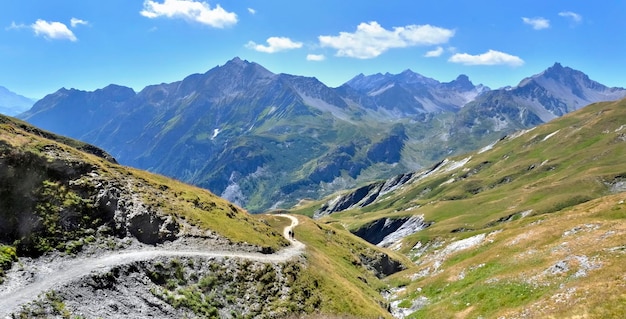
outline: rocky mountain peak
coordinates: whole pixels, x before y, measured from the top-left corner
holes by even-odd
[[[588,75],[582,72],[560,64],[561,63],[556,63],[543,72],[530,78],[539,85],[545,88],[550,88],[551,86],[558,85],[568,88],[577,97],[585,100],[585,102],[612,100],[623,97],[623,94],[619,94],[615,96],[611,95],[615,91],[620,91],[624,89],[620,88],[609,88],[602,84],[590,79]],[[595,97],[598,93],[603,94],[610,93],[611,96],[599,98]]]
[[[588,80],[588,76],[582,72],[573,69],[569,67],[564,67],[558,62],[552,66],[547,69],[538,76],[540,76],[557,79],[561,79],[567,77],[574,77],[578,76],[584,78]]]
[[[403,71],[398,75],[403,76],[401,77],[409,79],[411,78],[415,79],[419,79],[423,78],[423,76],[415,72],[414,73],[411,69],[407,69]]]
[[[252,75],[256,77],[269,77],[275,74],[260,65],[256,63],[245,60],[240,59],[239,57],[235,57],[222,66],[217,68],[223,71],[232,75],[239,74],[244,74],[248,76]]]
[[[398,82],[410,84],[428,84],[435,85],[439,83],[439,82],[433,79],[424,76],[409,69],[408,69],[393,77]]]
[[[548,70],[561,70],[565,68],[558,62],[555,62],[552,67],[549,67]]]
[[[110,101],[114,101],[121,102],[133,97],[137,93],[131,88],[114,84],[111,84],[101,89],[97,89],[94,93],[95,98],[100,99],[100,98],[109,100]]]
[[[384,75],[382,73],[378,73],[366,76],[362,73],[359,74],[344,84],[358,90],[356,91],[366,92],[378,86],[382,83],[388,80],[390,74],[388,73]]]
[[[243,60],[237,56],[232,59],[226,62],[228,63],[225,64],[249,64],[250,62],[246,60]]]
[[[262,80],[274,77],[275,74],[256,63],[245,60],[236,57],[226,62],[226,64],[212,68],[203,74],[194,74],[187,77],[182,81],[169,84],[163,84],[158,86],[157,91],[165,90],[170,91],[167,95],[175,91],[180,95],[187,96],[192,94],[201,92],[206,95],[218,96],[221,94],[225,94],[229,95],[243,92],[258,85],[258,80]]]
[[[461,74],[454,80],[450,82],[446,83],[444,83],[445,85],[451,88],[457,89],[461,91],[468,91],[472,90],[476,88],[472,82],[470,81],[468,76],[464,74]]]

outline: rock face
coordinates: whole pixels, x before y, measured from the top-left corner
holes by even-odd
[[[60,145],[52,143],[40,146],[40,151],[31,151],[17,148],[2,140],[0,144],[0,217],[3,221],[0,225],[0,242],[15,243],[20,255],[37,256],[53,248],[59,248],[71,241],[93,234],[112,235],[121,238],[132,235],[145,244],[155,244],[176,239],[179,232],[179,225],[173,218],[146,204],[132,191],[135,186],[130,177],[126,177],[124,182],[115,177],[103,175],[98,165],[85,161]],[[103,151],[92,146],[82,146],[93,154],[102,154],[104,159],[114,161],[110,156]],[[37,135],[38,131],[30,129]]]
[[[99,210],[106,212],[105,216],[109,217],[113,222],[113,227],[118,236],[123,237],[130,235],[134,237],[143,243],[153,245],[177,239],[179,231],[179,224],[170,216],[164,216],[157,211],[152,210],[134,196],[130,196],[125,192],[117,187],[100,189],[95,201]]]
[[[362,238],[371,243],[376,245],[381,242],[382,242],[385,237],[394,232],[402,226],[409,218],[407,217],[405,218],[401,218],[393,219],[385,218],[377,220],[362,227],[355,231],[354,230],[354,234]]]
[[[338,196],[322,205],[318,210],[314,212],[314,218],[319,218],[337,212],[357,207],[364,207],[373,203],[380,197],[401,187],[417,179],[425,177],[441,168],[447,162],[444,160],[436,164],[429,169],[421,172],[414,172],[397,175],[384,181],[372,183],[361,187],[357,189]]]
[[[404,126],[400,125],[393,128],[389,136],[374,144],[368,149],[367,156],[372,162],[384,162],[389,164],[398,163],[401,159],[401,153],[404,146],[404,141],[408,138],[406,134]]]
[[[398,242],[405,237],[411,235],[432,225],[432,222],[426,222],[423,216],[409,216],[411,217],[394,218],[396,219],[385,218],[379,219],[364,226],[353,232],[356,235],[371,243],[381,247],[389,247]]]
[[[378,278],[383,278],[403,270],[407,268],[398,261],[392,259],[386,254],[380,252],[372,256],[360,255],[360,259],[361,263],[365,265],[369,269],[375,273]]]

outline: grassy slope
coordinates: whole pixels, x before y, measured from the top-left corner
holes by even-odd
[[[428,176],[387,195],[367,207],[337,213],[325,218],[323,222],[354,230],[378,218],[423,214],[426,220],[436,222],[429,228],[405,238],[401,251],[416,260],[416,267],[392,277],[391,284],[406,285],[407,290],[398,297],[408,306],[419,297],[428,297],[429,305],[413,315],[422,318],[474,317],[478,315],[514,317],[518,314],[565,317],[583,313],[595,317],[613,317],[626,314],[626,276],[621,266],[626,258],[623,239],[626,234],[624,194],[612,195],[612,186],[624,181],[626,172],[626,100],[595,104],[519,135],[512,135],[496,143],[492,149],[451,158],[449,163],[469,161],[457,169],[450,164]],[[455,241],[481,234],[488,234],[487,239],[475,247],[437,258],[443,247]],[[298,208],[295,212],[310,213],[321,204],[313,202]],[[413,248],[418,242],[428,247],[422,257],[417,257]],[[552,274],[558,265],[566,265],[567,271]],[[418,279],[420,271],[429,275]],[[433,271],[436,261],[443,263]],[[508,218],[509,222],[498,222]]]
[[[117,165],[101,157],[85,153],[73,147],[85,148],[86,144],[61,137],[39,130],[20,121],[6,117],[0,117],[0,138],[3,164],[8,165],[7,172],[19,179],[22,166],[27,164],[13,159],[28,158],[33,167],[24,168],[24,171],[34,171],[32,189],[27,189],[31,197],[41,200],[41,194],[47,190],[46,186],[54,185],[54,191],[47,197],[62,196],[64,198],[49,198],[59,201],[61,206],[74,204],[68,199],[76,199],[86,211],[94,204],[90,194],[79,194],[69,185],[69,181],[79,182],[84,180],[79,176],[59,176],[59,170],[54,171],[49,164],[60,161],[66,166],[82,167],[114,183],[126,187],[156,210],[166,214],[171,214],[203,228],[210,229],[234,242],[245,242],[255,245],[277,249],[287,244],[280,234],[241,209],[205,190],[187,185],[165,177]],[[3,206],[10,208],[15,207],[10,198],[3,198]],[[15,185],[3,185],[3,189],[9,189]],[[5,210],[5,214],[20,213]]]
[[[542,317],[546,316],[565,317],[586,314],[594,318],[616,318],[626,314],[626,295],[625,274],[622,266],[626,261],[626,250],[623,239],[626,234],[626,207],[623,203],[626,196],[620,194],[601,198],[552,214],[524,218],[491,230],[488,240],[471,249],[463,250],[444,258],[439,272],[414,281],[407,282],[406,293],[399,298],[406,300],[413,300],[421,295],[429,298],[431,304],[417,312],[415,318],[428,318],[473,317],[479,315],[491,317],[518,317],[524,314],[530,317]],[[425,254],[417,271],[433,267],[434,260]]]
[[[468,154],[452,158],[450,162],[458,162],[470,158],[462,168],[447,170],[448,166],[429,176],[388,195],[368,207],[334,214],[329,220],[338,219],[354,228],[381,216],[424,214],[426,219],[437,222],[425,232],[433,235],[446,234],[456,228],[480,229],[503,217],[528,210],[535,214],[549,213],[608,194],[607,184],[626,176],[626,163],[622,160],[626,154],[626,144],[623,140],[626,128],[622,131],[622,123],[626,123],[626,101],[593,105],[518,136],[510,136],[499,142],[489,151]],[[314,209],[315,205],[299,208],[299,211],[307,212]]]
[[[205,229],[209,229],[236,242],[245,242],[259,246],[277,249],[287,244],[282,235],[282,230],[288,223],[288,219],[266,215],[251,215],[209,192],[162,176],[117,165],[97,156],[78,151],[74,145],[89,145],[41,131],[17,120],[0,116],[0,162],[23,153],[47,163],[61,157],[66,161],[76,163],[86,163],[91,172],[129,189],[154,210],[169,214]],[[302,303],[300,308],[307,312],[368,318],[389,317],[378,289],[384,286],[372,273],[364,270],[358,258],[359,254],[368,255],[376,251],[373,247],[343,230],[334,230],[327,226],[317,224],[310,220],[303,220],[297,231],[297,237],[308,245],[306,266],[298,274],[293,285],[293,299]],[[74,198],[78,195],[63,178],[47,175],[47,167],[36,167],[43,175],[40,182],[31,191],[36,195],[44,189],[43,184],[50,183],[64,189],[64,196]],[[9,242],[0,246],[0,269],[7,267],[15,260],[15,250]],[[74,241],[84,233],[61,233],[56,227],[54,234],[61,240]],[[83,198],[78,202],[89,201],[89,198]],[[2,185],[9,188],[13,185]],[[48,247],[55,250],[59,247]]]
[[[306,259],[309,276],[304,278],[302,285],[306,287],[314,286],[312,298],[318,298],[322,301],[320,312],[328,314],[335,314],[356,316],[360,318],[368,318],[391,317],[385,309],[386,302],[381,296],[380,292],[388,286],[384,282],[365,269],[361,262],[360,255],[372,255],[380,249],[355,237],[345,230],[319,223],[305,217],[300,217],[300,224],[295,230],[296,238],[307,245]],[[262,215],[274,226],[278,228],[284,227],[284,220],[279,217],[268,215]],[[390,253],[392,258],[403,261],[406,265],[410,263],[406,258],[398,254]]]

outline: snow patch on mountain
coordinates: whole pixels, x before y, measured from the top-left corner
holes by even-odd
[[[378,89],[368,93],[367,95],[370,96],[376,96],[381,94],[389,89],[393,88],[395,85],[395,83],[391,83]]]

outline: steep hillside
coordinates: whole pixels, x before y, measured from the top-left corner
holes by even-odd
[[[39,101],[21,117],[34,125],[96,145],[106,150],[123,164],[162,174],[205,188],[253,212],[291,206],[305,198],[317,199],[336,191],[429,166],[445,157],[484,146],[495,138],[521,128],[528,128],[578,108],[584,103],[620,97],[626,92],[622,89],[610,89],[590,80],[581,72],[555,65],[540,75],[531,77],[514,89],[490,91],[481,85],[474,85],[466,75],[444,84],[408,70],[398,74],[359,75],[338,88],[329,88],[315,78],[273,73],[256,63],[235,58],[202,74],[190,75],[181,81],[149,86],[137,93],[129,88],[113,85],[91,92],[63,88]]]
[[[67,241],[83,237],[88,233],[104,229],[103,235],[122,236],[132,234],[143,243],[153,244],[171,240],[186,234],[186,225],[209,227],[222,236],[236,242],[246,241],[254,245],[264,245],[271,249],[277,249],[285,244],[281,237],[250,217],[242,210],[206,191],[189,187],[162,177],[119,166],[112,157],[103,151],[92,146],[43,131],[20,121],[1,116],[1,144],[2,219],[7,221],[0,226],[1,240],[5,243],[15,243],[19,254],[37,256],[50,250],[63,248]],[[244,235],[239,233],[237,225],[243,229],[256,227],[261,231]],[[271,239],[264,238],[263,230],[267,231]]]
[[[402,257],[392,256],[344,231],[337,231],[304,218],[296,229],[296,237],[306,245],[281,236],[289,220],[281,216],[252,215],[207,191],[160,176],[118,165],[112,157],[98,148],[44,131],[12,118],[0,116],[0,260],[0,316],[12,314],[19,317],[143,317],[234,318],[246,317],[271,318],[314,314],[355,316],[369,318],[390,317],[379,291],[385,287],[381,279],[405,268]]]
[[[408,315],[412,318],[487,317],[521,318],[532,317],[568,317],[579,313],[593,318],[620,317],[626,315],[626,274],[622,266],[626,260],[626,250],[623,239],[626,234],[625,178],[626,170],[626,100],[591,105],[535,128],[508,135],[475,152],[445,159],[428,170],[399,176],[332,197],[331,201],[306,204],[293,211],[318,216],[321,222],[346,228],[370,242],[402,253],[413,260],[415,266],[395,277],[397,288],[392,289],[389,297],[398,316]]]

